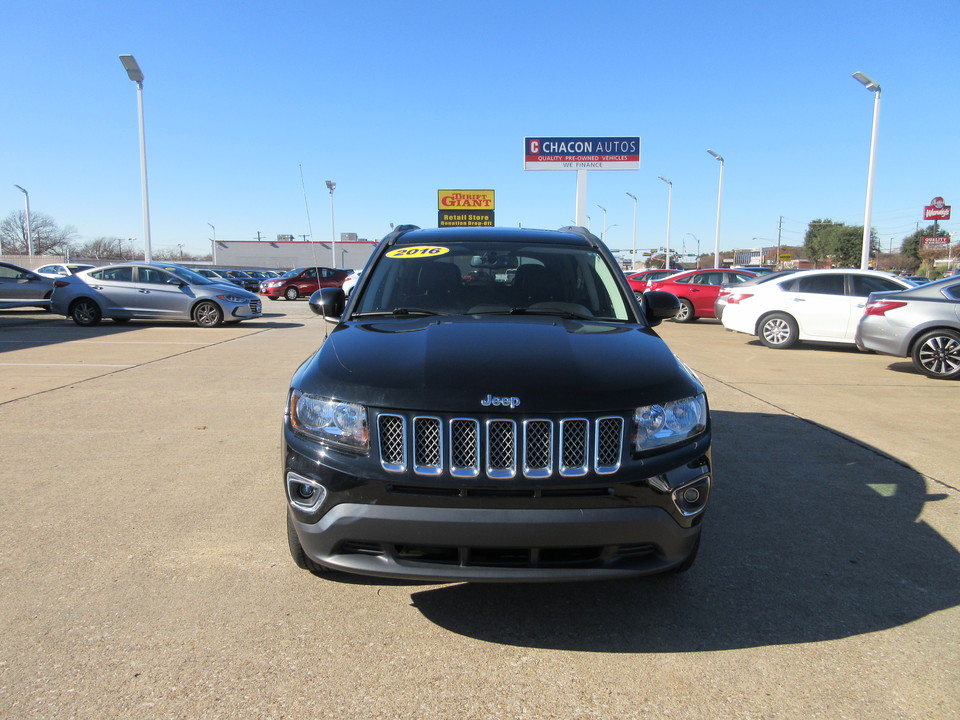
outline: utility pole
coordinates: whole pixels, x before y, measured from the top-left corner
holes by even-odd
[[[779,266],[780,262],[781,246],[782,230],[783,216],[779,216],[778,230],[777,251],[775,260],[774,265],[775,268]]]

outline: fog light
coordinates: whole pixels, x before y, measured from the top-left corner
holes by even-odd
[[[293,506],[305,511],[316,511],[326,497],[326,489],[315,481],[304,477],[292,472],[288,472],[286,477],[288,496]]]
[[[673,501],[679,511],[685,516],[690,517],[702,513],[708,501],[711,479],[709,475],[704,475],[673,492]]]

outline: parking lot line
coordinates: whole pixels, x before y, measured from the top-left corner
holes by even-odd
[[[0,363],[0,366],[9,367],[100,367],[129,368],[136,367],[136,365],[128,364],[105,364],[71,363]]]

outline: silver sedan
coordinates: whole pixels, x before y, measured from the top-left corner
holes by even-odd
[[[225,323],[260,317],[262,313],[262,302],[258,296],[239,287],[212,282],[206,278],[185,268],[156,264],[128,263],[87,270],[55,281],[51,307],[53,312],[72,318],[76,324],[83,326],[97,325],[103,317],[122,322],[135,318],[148,319],[187,320],[204,327],[214,327]]]
[[[855,342],[860,349],[902,357],[910,357],[916,370],[930,377],[941,379],[960,379],[960,277],[954,276],[914,288],[897,292],[880,292],[871,294],[857,328]]]

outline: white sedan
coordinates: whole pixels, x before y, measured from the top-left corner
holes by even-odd
[[[69,264],[53,263],[37,268],[34,272],[43,276],[54,278],[66,277],[80,271],[94,268],[95,266],[91,264]]]
[[[815,341],[853,344],[857,326],[870,293],[906,289],[916,286],[909,281],[886,272],[852,269],[798,271],[775,280],[734,290],[728,298],[721,318],[725,329],[757,336],[766,347],[781,349],[790,347],[799,341]]]

